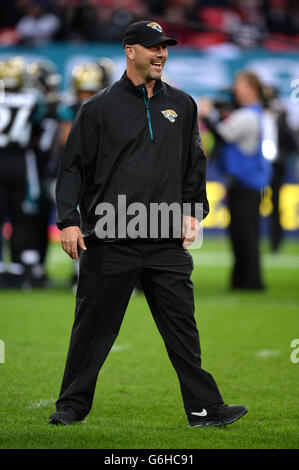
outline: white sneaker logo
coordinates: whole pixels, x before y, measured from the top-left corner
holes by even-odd
[[[191,412],[192,415],[200,416],[203,417],[207,416],[207,412],[206,409],[202,409],[204,410],[201,412]]]

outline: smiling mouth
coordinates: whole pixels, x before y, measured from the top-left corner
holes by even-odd
[[[151,63],[152,66],[158,69],[162,69],[163,64],[161,63]]]

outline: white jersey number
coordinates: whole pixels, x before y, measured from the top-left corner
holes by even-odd
[[[19,109],[15,110],[3,105],[0,105],[0,148],[4,148],[10,144],[13,143],[19,144],[20,147],[26,147],[28,143],[30,138],[31,128],[31,124],[29,121],[29,117],[31,113],[32,108],[28,106],[20,107]]]

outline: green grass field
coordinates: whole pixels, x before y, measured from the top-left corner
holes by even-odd
[[[299,242],[286,241],[279,254],[270,254],[266,241],[263,245],[263,262],[265,278],[268,288],[266,292],[252,293],[248,292],[234,293],[227,289],[231,261],[227,239],[205,237],[203,245],[200,249],[191,251],[195,264],[193,279],[195,289],[196,317],[201,339],[203,367],[213,374],[226,402],[230,404],[245,404],[249,413],[236,423],[220,428],[188,428],[177,378],[166,353],[164,346],[142,294],[132,297],[118,338],[99,376],[93,408],[85,423],[62,427],[48,425],[48,416],[54,411],[62,377],[74,312],[74,296],[70,290],[61,288],[49,291],[38,290],[29,292],[0,291],[0,338],[5,342],[5,363],[0,363],[0,448],[5,449],[88,449],[293,449],[299,446],[299,414],[298,403],[299,363],[291,363],[291,341],[299,336],[298,316],[299,296]],[[58,244],[52,244],[48,264],[51,276],[62,283],[71,273],[71,263],[61,251]]]

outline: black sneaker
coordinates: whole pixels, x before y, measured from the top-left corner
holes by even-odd
[[[207,426],[212,425],[216,426],[225,425],[229,424],[237,420],[247,413],[246,407],[242,406],[230,406],[226,404],[215,404],[217,405],[208,406],[200,410],[188,413],[187,415],[189,426]]]
[[[84,418],[71,408],[66,409],[62,410],[56,412],[52,414],[51,415],[49,419],[49,424],[62,425],[69,425],[73,423],[80,422],[84,420]]]

